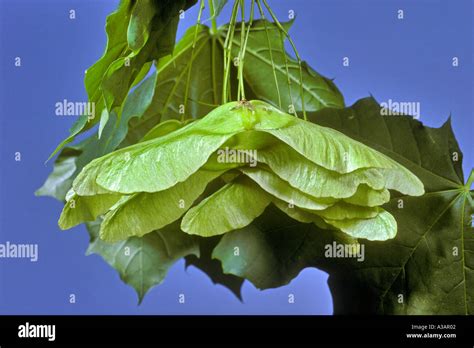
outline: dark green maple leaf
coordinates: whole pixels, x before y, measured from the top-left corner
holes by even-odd
[[[329,258],[325,256],[326,248],[334,242],[343,243],[313,225],[298,223],[292,220],[284,221],[277,212],[270,210],[252,226],[226,235],[214,250],[214,256],[222,261],[224,271],[248,279],[259,288],[277,287],[287,283],[298,274],[301,269],[311,266],[321,268],[329,273],[329,283],[333,296],[335,313],[420,314],[474,314],[474,231],[471,225],[474,210],[470,188],[474,178],[473,174],[465,185],[462,173],[462,156],[448,120],[441,128],[430,128],[408,116],[381,116],[381,109],[373,98],[367,98],[346,109],[325,109],[310,115],[310,119],[319,124],[334,128],[384,153],[408,168],[422,180],[425,186],[426,194],[420,197],[394,196],[385,207],[396,219],[398,224],[398,234],[393,240],[382,242],[360,241],[364,254],[364,262],[349,258]],[[241,251],[239,257],[232,256],[236,245]]]
[[[115,11],[107,17],[106,30],[108,39],[106,48],[102,57],[86,71],[84,82],[90,103],[94,103],[96,112],[100,114],[101,130],[108,119],[108,113],[121,106],[131,88],[140,82],[147,75],[153,61],[170,54],[173,50],[179,18],[178,12],[191,6],[197,1],[191,0],[182,0],[176,1],[166,0],[162,1],[146,0],[139,1],[123,0]],[[65,146],[73,141],[78,134],[92,127],[99,121],[99,117],[89,117],[92,115],[82,115],[72,127],[69,136],[58,145],[49,158],[51,158]],[[102,112],[103,108],[108,108],[108,112]]]
[[[244,279],[231,274],[225,274],[222,269],[221,263],[217,260],[212,258],[212,252],[222,237],[218,236],[217,237],[203,238],[198,237],[200,248],[199,256],[193,255],[189,255],[185,257],[186,267],[193,266],[201,270],[208,275],[214,284],[220,284],[226,287],[230,290],[242,301],[241,289]]]
[[[342,95],[335,85],[333,81],[321,75],[312,69],[306,62],[302,62],[300,77],[299,63],[287,53],[285,47],[285,36],[274,23],[264,20],[258,20],[253,22],[248,38],[243,69],[244,79],[248,88],[248,92],[252,99],[262,99],[293,115],[294,110],[299,111],[303,109],[302,104],[303,99],[306,111],[316,111],[325,107],[344,107],[344,100]],[[240,33],[240,23],[237,23],[232,48],[233,57],[237,57],[241,48]],[[220,43],[223,45],[227,27],[223,27],[221,31]],[[282,23],[287,32],[290,28],[293,21]]]
[[[212,17],[216,17],[219,16],[219,15],[225,6],[227,4],[228,0],[212,0],[212,5],[214,10],[211,14]]]
[[[121,242],[110,244],[99,239],[100,219],[98,221],[86,224],[90,235],[90,244],[86,255],[94,254],[98,254],[119,273],[121,279],[126,283],[133,287],[138,294],[139,302],[141,302],[144,296],[150,288],[162,282],[166,276],[169,268],[180,259],[188,255],[195,255],[199,256],[199,244],[197,238],[181,232],[179,228],[179,224],[174,224],[167,226],[163,229],[154,231],[141,238],[133,237]]]

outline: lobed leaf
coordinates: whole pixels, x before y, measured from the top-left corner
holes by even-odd
[[[131,123],[129,132],[126,141],[127,146],[133,144],[140,140],[148,131],[161,121],[186,118],[191,119],[199,118],[211,112],[220,102],[223,74],[223,50],[216,42],[215,36],[211,35],[209,28],[202,25],[189,27],[182,38],[177,42],[172,55],[161,58],[157,65],[158,78],[156,81],[155,90],[160,92],[155,94],[148,110],[139,118],[134,119]],[[188,101],[184,100],[187,91],[188,95]],[[188,84],[188,74],[190,79]]]
[[[289,55],[286,51],[284,43],[285,36],[280,31],[276,25],[266,20],[255,20],[253,24],[248,37],[245,56],[245,62],[243,68],[244,78],[253,98],[263,100],[291,113],[290,108],[299,111],[303,109],[300,87],[300,72],[298,62]],[[302,88],[306,111],[316,111],[326,107],[344,107],[343,97],[332,81],[316,72],[304,62],[302,68],[303,79]],[[241,48],[240,34],[241,26],[237,23],[232,48],[232,53],[236,58]],[[227,28],[223,27],[221,31],[221,44],[225,37]],[[282,23],[288,32],[292,22]]]
[[[110,114],[117,107],[121,106],[131,88],[143,79],[149,70],[152,62],[171,53],[175,42],[178,19],[178,11],[193,5],[196,1],[166,1],[160,2],[144,0],[139,2],[124,0],[120,4],[117,10],[107,17],[106,31],[107,35],[107,45],[103,56],[92,66],[86,71],[85,84],[90,103],[95,103],[95,110],[102,110],[106,106]],[[70,130],[70,135],[58,145],[49,158],[51,158],[66,145],[74,140],[79,133],[90,128],[98,122],[97,117],[90,118],[86,115],[82,115]]]
[[[461,166],[462,155],[448,122],[440,128],[430,128],[407,116],[381,116],[379,105],[371,97],[359,101],[351,107],[342,110],[334,109],[323,110],[309,117],[322,125],[333,127],[385,154],[405,166],[421,179],[427,192],[422,197],[395,196],[384,208],[397,220],[398,232],[395,238],[385,242],[367,241],[360,245],[364,247],[363,258],[332,258],[325,255],[327,248],[336,243],[346,245],[347,241],[340,240],[337,232],[320,229],[313,224],[302,224],[284,216],[289,213],[300,221],[309,222],[312,217],[307,212],[294,208],[290,210],[286,204],[276,203],[286,214],[279,213],[270,208],[248,228],[226,234],[214,250],[214,256],[222,261],[224,272],[248,279],[259,288],[277,287],[286,284],[305,267],[317,267],[329,273],[329,282],[334,302],[335,314],[472,314],[474,309],[472,290],[474,285],[473,234],[470,218],[474,212],[472,201],[473,192],[470,188],[474,175],[464,185]],[[232,258],[232,252],[235,247],[240,248],[240,258]],[[458,161],[453,161],[452,153],[458,153]],[[403,296],[403,303],[398,300]]]
[[[222,10],[225,6],[227,4],[228,0],[211,0],[213,3],[214,13],[211,13],[211,17],[216,17],[220,14]]]
[[[366,98],[359,101],[349,108],[340,111],[332,109],[313,115],[315,120],[322,125],[336,127],[348,135],[386,154],[406,167],[421,179],[427,193],[420,197],[395,196],[385,208],[396,218],[398,225],[398,233],[396,238],[384,244],[368,243],[366,247],[366,261],[362,264],[350,262],[330,272],[330,284],[333,292],[341,294],[335,300],[335,311],[348,313],[361,312],[392,314],[474,314],[474,274],[472,270],[474,263],[473,228],[469,222],[474,210],[469,198],[473,194],[469,183],[465,185],[462,170],[462,155],[448,120],[441,128],[430,128],[409,116],[381,116],[381,108],[373,98]],[[351,295],[342,290],[342,278],[349,279],[348,273],[354,285]],[[350,299],[356,291],[364,298],[359,304],[353,303]],[[401,293],[404,297],[403,303],[397,302]]]
[[[208,237],[204,238],[196,237],[199,241],[199,255],[189,255],[185,257],[186,269],[190,266],[193,266],[199,269],[209,276],[214,284],[220,284],[227,288],[235,294],[238,299],[242,301],[242,296],[241,289],[244,282],[244,279],[233,275],[224,273],[220,261],[212,258],[212,253],[215,247],[220,240],[221,236],[216,236],[214,237]]]
[[[250,226],[225,234],[215,248],[212,256],[222,262],[222,267],[225,273],[235,275],[248,280],[259,289],[273,288],[288,284],[303,268],[316,265],[320,260],[324,260],[324,254],[319,246],[322,239],[326,238],[332,242],[337,234],[318,230],[314,224],[310,223],[303,224],[294,220],[274,207],[270,205],[261,216],[254,221]],[[234,252],[235,248],[240,251],[237,257]]]
[[[146,43],[150,35],[151,22],[152,20],[160,9],[155,5],[153,0],[142,0],[134,2],[127,30],[127,39],[128,47],[133,51],[139,51]]]
[[[100,220],[92,223],[87,223],[87,228],[90,235],[90,244],[87,251],[87,255],[93,254],[98,254],[119,273],[121,279],[127,284],[133,287],[137,293],[139,302],[140,303],[147,292],[150,288],[163,282],[170,267],[183,257],[190,255],[199,255],[199,245],[195,237],[187,235],[179,230],[179,224],[174,224],[148,234],[140,238],[134,237],[114,244],[103,242],[99,237]]]

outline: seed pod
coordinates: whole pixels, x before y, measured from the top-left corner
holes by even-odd
[[[181,227],[185,232],[206,237],[224,233],[247,226],[272,203],[295,219],[337,229],[354,238],[382,240],[396,236],[396,223],[391,215],[379,207],[390,199],[389,188],[410,195],[421,195],[425,191],[418,178],[405,168],[386,156],[330,128],[322,127],[286,114],[262,101],[229,102],[217,108],[203,118],[186,124],[175,120],[164,122],[156,126],[138,144],[124,148],[92,161],[79,175],[73,183],[74,191],[86,213],[73,213],[65,207],[59,226],[68,228],[82,220],[94,219],[99,214],[106,213],[100,235],[104,240],[115,241],[145,234],[174,222],[182,218]],[[223,149],[233,154],[245,151],[252,154],[250,164],[244,160],[221,156]],[[206,191],[206,197],[202,197],[208,184],[216,181],[225,182],[225,186],[216,191]]]

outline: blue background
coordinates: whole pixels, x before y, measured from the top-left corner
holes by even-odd
[[[33,194],[51,171],[52,161],[45,166],[44,161],[57,144],[64,138],[73,119],[54,116],[54,104],[65,99],[76,101],[87,100],[82,80],[84,71],[102,55],[106,40],[104,29],[105,17],[117,6],[117,1],[68,0],[0,0],[0,116],[1,128],[0,139],[1,161],[0,184],[0,243],[39,243],[39,260],[34,264],[25,259],[0,259],[0,313],[5,314],[225,314],[257,313],[262,314],[332,314],[332,302],[325,273],[314,269],[306,269],[286,287],[260,292],[247,282],[243,288],[244,303],[239,302],[225,287],[213,285],[206,275],[193,267],[185,271],[182,261],[173,267],[164,283],[149,292],[142,305],[138,306],[134,290],[120,281],[117,273],[98,256],[83,256],[88,244],[88,236],[83,226],[61,233],[56,225],[62,204],[50,198],[37,198]],[[376,0],[269,0],[280,20],[286,20],[290,8],[296,12],[297,19],[291,31],[301,56],[320,73],[333,78],[345,97],[347,106],[371,93],[380,102],[389,100],[421,102],[421,119],[426,125],[438,127],[451,115],[454,130],[464,154],[464,167],[466,176],[473,166],[472,140],[473,118],[473,2],[469,0],[384,1]],[[188,11],[181,22],[178,35],[196,20],[197,7]],[[186,294],[186,304],[178,304],[178,293]],[[405,20],[397,20],[397,9],[404,9]],[[454,68],[451,64],[453,56],[459,57],[460,67]],[[20,68],[14,67],[14,60],[18,55],[23,60]],[[346,56],[350,58],[350,67],[344,67],[341,60]],[[76,20],[69,20],[69,9],[76,10]],[[14,154],[21,151],[22,162],[14,162]],[[69,294],[76,294],[76,304],[69,304]],[[288,304],[289,293],[295,294],[295,304]],[[221,18],[228,18],[228,8]]]

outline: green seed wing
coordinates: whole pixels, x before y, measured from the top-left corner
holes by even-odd
[[[155,192],[164,190],[186,179],[206,163],[211,154],[234,135],[244,130],[244,125],[239,113],[229,113],[229,109],[234,103],[221,110],[217,109],[198,122],[193,122],[173,132],[157,138],[124,148],[97,159],[88,164],[73,182],[74,189],[79,195],[84,196],[110,191],[128,194],[139,192]]]
[[[288,182],[292,186],[302,191],[315,197],[323,197],[346,198],[354,195],[357,189],[360,184],[366,184],[376,190],[385,189],[385,181],[380,171],[372,168],[368,169],[362,169],[346,174],[341,174],[327,169],[312,162],[284,143],[280,142],[273,146],[264,148],[258,151],[257,157],[258,161],[265,164],[282,179]]]
[[[276,207],[282,211],[295,220],[305,223],[313,223],[317,226],[323,229],[327,229],[330,230],[335,228],[327,224],[322,218],[315,214],[295,206],[291,206],[287,203],[278,199],[274,198],[272,202]]]
[[[198,205],[190,209],[183,218],[181,223],[181,227],[183,231],[189,234],[195,234],[204,237],[208,237],[223,234],[230,231],[242,228],[248,225],[257,217],[262,214],[265,209],[271,202],[271,196],[263,190],[249,178],[241,175],[233,181],[227,184],[219,190],[199,203]]]
[[[397,232],[397,223],[393,216],[385,210],[381,209],[380,213],[373,218],[365,219],[356,219],[334,220],[325,219],[325,222],[335,227],[345,233],[355,238],[362,238],[370,240],[376,240],[381,241],[390,239],[395,237]]]
[[[354,205],[342,201],[336,203],[330,207],[323,210],[315,211],[309,211],[327,220],[334,220],[357,219],[367,219],[376,217],[380,213],[380,208],[376,207],[366,207]]]
[[[314,163],[329,170],[343,174],[350,173],[359,169],[370,168],[390,169],[392,178],[390,180],[392,185],[398,184],[405,192],[402,193],[419,196],[424,193],[423,185],[419,179],[407,169],[397,163],[386,156],[372,149],[365,145],[354,140],[335,130],[304,121],[300,119],[294,118],[290,125],[277,129],[264,129],[257,125],[255,129],[264,131],[271,134],[285,143],[300,154]]]
[[[203,118],[187,124],[173,119],[157,125],[138,144],[127,147],[92,161],[79,175],[72,185],[82,206],[77,213],[66,207],[59,223],[65,228],[108,212],[101,227],[100,237],[108,241],[117,241],[133,236],[142,236],[182,218],[181,227],[185,232],[207,237],[221,234],[247,226],[272,202],[279,208],[298,221],[314,223],[321,227],[340,230],[351,238],[365,238],[371,240],[386,240],[396,235],[396,223],[391,215],[379,207],[390,199],[389,188],[410,195],[421,195],[424,190],[422,183],[411,172],[384,155],[336,131],[307,122],[284,113],[261,101],[239,103],[233,102],[217,108]],[[239,176],[230,178],[228,183],[193,207],[194,202],[202,195],[208,183],[221,176],[225,180],[226,172],[233,169]],[[240,160],[236,162],[218,157],[222,150],[248,150],[256,161],[250,163]]]
[[[166,135],[183,127],[184,123],[174,119],[170,119],[159,123],[146,133],[140,141],[141,142],[142,142],[158,138]]]
[[[112,193],[100,194],[93,196],[79,196],[72,191],[69,192],[73,193],[64,206],[58,223],[59,227],[63,230],[69,229],[86,221],[95,221],[97,217],[108,211],[116,202],[120,200],[121,195]]]
[[[331,230],[336,230],[335,233],[343,233],[350,239],[357,238],[372,240],[377,240],[381,241],[394,238],[397,232],[397,225],[395,220],[391,214],[380,208],[375,208],[378,210],[378,214],[371,218],[358,218],[335,220],[318,215],[321,211],[312,212],[296,207],[289,207],[288,204],[280,200],[274,200],[273,203],[290,217],[298,221],[305,223],[313,223],[321,228]],[[345,216],[339,211],[337,218]],[[338,203],[334,206],[338,206],[341,203]],[[336,214],[334,210],[331,214]]]
[[[361,206],[374,207],[382,205],[386,203],[390,200],[390,193],[387,189],[379,190],[374,190],[365,184],[362,184],[358,186],[356,193],[353,196],[343,199],[343,201],[352,204],[356,206]]]
[[[177,184],[174,186],[162,191],[150,193],[144,192],[134,194],[121,201],[114,209],[106,214],[100,229],[100,235],[101,239],[111,242],[126,239],[132,236],[142,236],[148,233],[161,228],[179,219],[193,204],[204,191],[209,183],[223,174],[223,172],[216,172],[199,170],[186,180]]]
[[[328,208],[337,201],[333,198],[326,198],[322,199],[313,197],[292,187],[286,182],[270,171],[260,168],[252,168],[244,167],[239,170],[258,184],[264,190],[277,198],[290,204],[293,204],[301,208],[304,208],[312,210],[320,210]]]

